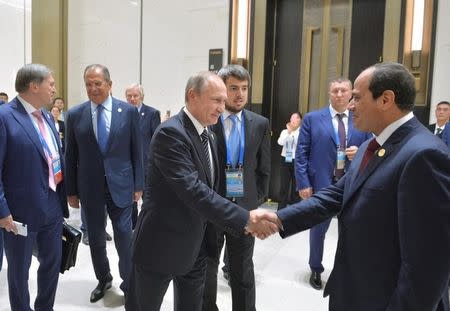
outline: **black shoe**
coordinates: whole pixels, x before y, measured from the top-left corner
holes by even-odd
[[[82,236],[82,243],[86,245],[89,245],[89,239],[87,234],[85,232]]]
[[[110,234],[106,232],[106,241],[112,241],[112,238]]]
[[[99,300],[104,297],[106,290],[110,289],[112,285],[112,277],[107,281],[100,281],[97,286],[92,292],[90,298],[90,302],[93,303],[97,302]]]
[[[321,290],[322,289],[322,285],[321,274],[313,271],[310,276],[309,282],[312,287],[317,290]]]

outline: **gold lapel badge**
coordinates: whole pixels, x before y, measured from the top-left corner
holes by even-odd
[[[386,149],[380,149],[377,154],[378,154],[379,157],[383,157],[384,156],[386,151],[384,150]]]

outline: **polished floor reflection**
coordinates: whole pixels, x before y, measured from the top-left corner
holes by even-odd
[[[262,311],[296,310],[319,311],[328,310],[328,299],[322,297],[324,291],[318,291],[311,288],[308,282],[309,275],[308,260],[308,247],[309,234],[304,232],[283,240],[277,235],[271,237],[264,241],[257,241],[255,247],[254,262],[255,266],[257,310]],[[123,310],[123,297],[119,287],[120,282],[117,265],[117,258],[113,242],[108,242],[107,246],[114,280],[112,289],[107,292],[105,298],[92,305],[89,301],[89,294],[96,285],[88,247],[80,244],[76,267],[61,275],[56,299],[55,310],[74,311],[101,310]],[[324,259],[324,264],[326,268],[322,279],[327,280],[332,267],[337,239],[337,221],[333,218],[326,240]],[[220,272],[218,287],[218,306],[221,311],[231,311],[231,291]],[[6,276],[7,262],[0,274],[0,311],[10,310],[9,305]],[[36,293],[36,278],[37,262],[34,258],[30,272],[30,293],[33,300]],[[165,297],[161,311],[173,310],[173,294],[171,286]],[[71,209],[71,218],[68,223],[79,226],[79,211]],[[274,209],[273,205],[264,208]],[[112,232],[111,226],[107,231]]]

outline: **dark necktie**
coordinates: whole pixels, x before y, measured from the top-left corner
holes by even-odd
[[[336,115],[338,119],[338,129],[339,145],[339,149],[340,151],[344,151],[346,147],[346,139],[345,126],[343,122],[343,117],[346,115],[343,113],[341,114],[336,114]],[[336,166],[335,171],[335,177],[336,179],[340,179],[344,174],[344,169],[338,169]]]
[[[366,167],[370,160],[373,156],[375,152],[380,146],[374,137],[369,143],[367,148],[363,156],[359,169],[359,173],[362,173]]]
[[[443,129],[441,128],[437,128],[436,130],[436,134],[434,135],[438,135],[436,136],[440,137],[442,136],[442,133]]]
[[[106,126],[106,122],[104,114],[104,106],[102,105],[98,105],[97,108],[97,139],[99,147],[103,155],[104,154],[105,154],[107,145],[108,135]]]
[[[209,138],[208,133],[206,129],[205,128],[201,135],[201,139],[205,156],[207,160],[208,169],[210,174],[211,180],[212,182],[212,176],[213,176],[212,172],[211,161],[209,153],[209,146],[208,141],[209,143]]]

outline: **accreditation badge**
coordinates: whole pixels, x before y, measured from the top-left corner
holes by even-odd
[[[285,156],[285,162],[290,163],[292,163],[293,159],[293,152],[291,151],[286,151]]]
[[[227,169],[225,170],[226,182],[226,197],[229,198],[239,198],[244,196],[244,174],[242,168],[238,168],[240,169]]]
[[[338,148],[337,151],[336,169],[340,170],[345,168],[345,157],[346,159],[345,150],[342,148]]]
[[[63,176],[61,168],[61,161],[59,155],[58,155],[52,158],[52,165],[55,182],[56,185],[60,183],[63,179]]]

